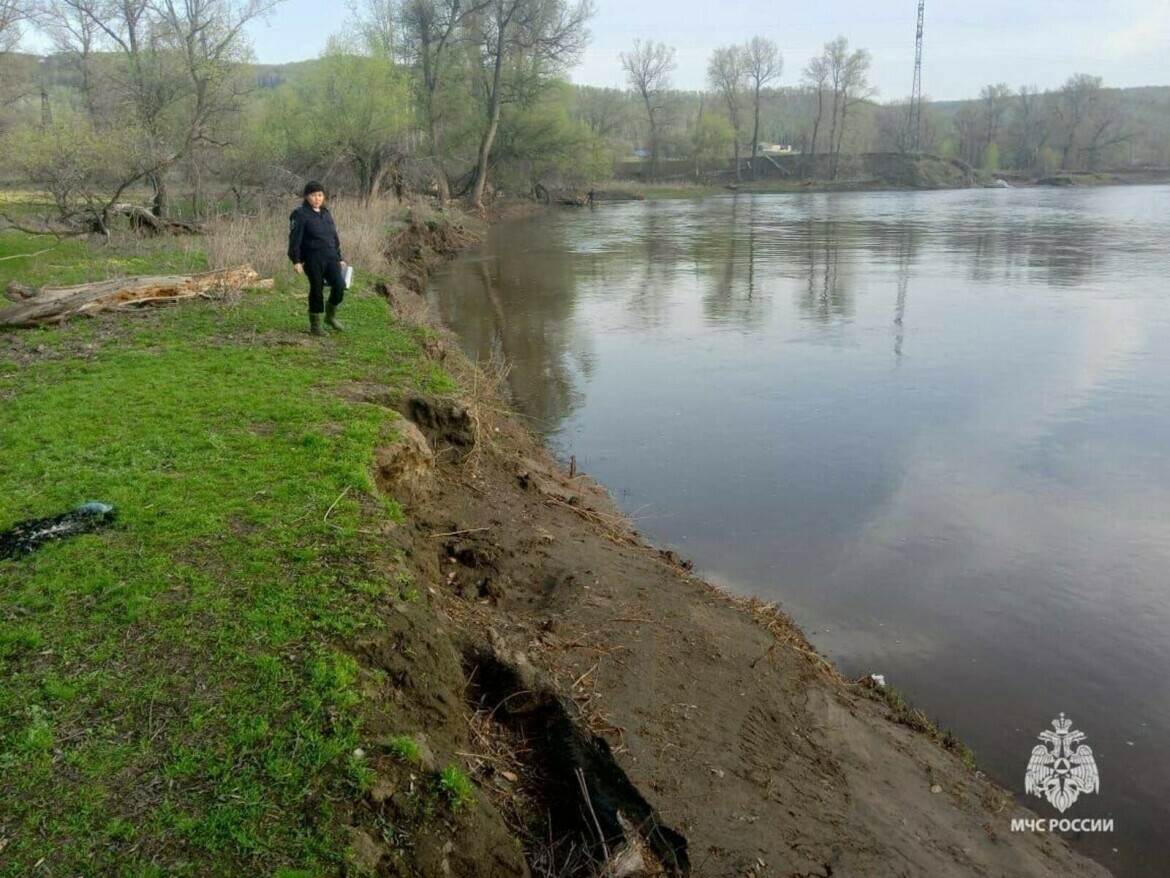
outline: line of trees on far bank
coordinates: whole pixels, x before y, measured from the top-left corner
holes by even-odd
[[[238,206],[287,197],[307,175],[324,178],[332,188],[364,197],[422,191],[482,205],[494,192],[583,187],[635,168],[645,179],[678,175],[729,180],[755,172],[762,143],[822,160],[805,164],[811,173],[837,177],[842,154],[907,151],[911,142],[907,101],[877,102],[869,77],[871,54],[838,36],[800,71],[786,75],[780,46],[766,35],[714,49],[708,61],[706,91],[673,89],[674,49],[660,42],[637,40],[620,58],[628,88],[573,87],[566,77],[586,44],[592,0],[356,0],[351,18],[318,59],[286,65],[256,65],[244,34],[247,23],[278,10],[283,0],[0,0],[0,171],[10,180],[30,181],[50,194],[61,218],[104,228],[117,202],[146,187],[157,215],[204,215],[231,200]],[[1170,165],[1170,88],[1112,90],[1098,77],[1078,73],[1052,91],[990,83],[973,101],[923,104],[921,149],[989,171],[1047,174],[1057,171]],[[15,52],[30,28],[50,39],[53,51],[44,58]]]

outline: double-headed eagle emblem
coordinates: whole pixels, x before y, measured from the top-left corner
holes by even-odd
[[[1075,802],[1082,793],[1099,792],[1099,776],[1091,748],[1086,745],[1073,746],[1086,737],[1083,733],[1072,729],[1072,724],[1062,712],[1058,719],[1051,721],[1055,731],[1044,730],[1037,736],[1049,746],[1041,745],[1034,746],[1025,777],[1025,791],[1029,794],[1046,797],[1055,808],[1062,813]]]

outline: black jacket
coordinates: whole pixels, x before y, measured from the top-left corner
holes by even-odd
[[[289,237],[288,258],[295,264],[306,262],[309,257],[342,259],[339,239],[330,211],[325,207],[315,212],[306,202],[291,212],[289,219]]]

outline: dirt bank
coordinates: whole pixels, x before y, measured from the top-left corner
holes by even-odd
[[[397,409],[403,416],[400,439],[379,453],[379,488],[402,503],[407,521],[386,534],[423,600],[394,606],[386,631],[356,651],[391,682],[372,710],[373,733],[380,715],[413,722],[438,764],[457,758],[476,782],[480,794],[474,812],[444,822],[411,811],[402,789],[416,778],[387,758],[371,764],[380,775],[365,806],[352,814],[356,856],[367,871],[389,875],[592,875],[608,860],[611,874],[842,876],[1100,876],[1108,871],[1074,853],[1057,837],[1009,832],[1011,818],[1035,816],[928,736],[901,723],[878,691],[840,678],[783,613],[721,592],[693,575],[684,561],[644,543],[625,523],[606,494],[583,475],[564,472],[509,414],[492,384],[465,362],[452,339],[428,328],[426,348],[470,393],[460,398],[402,397],[389,387],[361,385],[347,391],[355,399]],[[421,312],[413,292],[382,288],[393,310],[415,320]]]

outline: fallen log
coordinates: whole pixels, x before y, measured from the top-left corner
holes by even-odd
[[[0,327],[25,327],[60,321],[75,314],[91,314],[103,309],[171,303],[180,299],[195,297],[217,298],[246,287],[262,288],[271,286],[271,281],[264,281],[249,264],[231,268],[191,275],[148,276],[115,279],[67,287],[44,287],[35,291],[15,283],[9,285],[9,298],[21,299],[13,306],[0,310]]]
[[[131,228],[138,234],[150,234],[155,235],[164,233],[179,234],[204,234],[206,230],[200,224],[176,219],[158,217],[150,211],[144,208],[130,204],[118,203],[111,210],[111,215],[124,215],[128,217]]]

